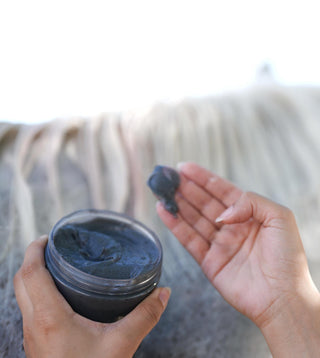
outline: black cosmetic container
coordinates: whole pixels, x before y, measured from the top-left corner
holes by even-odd
[[[162,262],[162,248],[159,240],[156,235],[143,224],[125,215],[109,211],[95,210],[81,210],[64,217],[56,223],[49,235],[49,240],[45,250],[45,257],[46,265],[54,280],[57,287],[75,312],[92,320],[102,322],[112,322],[128,313],[155,289],[160,279]],[[74,230],[79,228],[84,232],[82,241],[77,241]],[[89,246],[97,240],[96,247]],[[105,241],[104,235],[106,231],[108,239]],[[65,232],[61,242],[61,232]],[[103,248],[98,247],[104,241]],[[68,252],[73,253],[68,257]],[[75,258],[69,259],[74,254]]]

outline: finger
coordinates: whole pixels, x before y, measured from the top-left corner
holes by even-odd
[[[21,271],[19,270],[16,274],[13,281],[16,299],[21,312],[23,317],[26,318],[30,317],[32,314],[33,308],[32,304],[21,277]]]
[[[43,237],[32,242],[26,250],[25,258],[21,270],[21,276],[26,289],[27,293],[34,308],[41,310],[58,312],[62,308],[67,310],[71,310],[70,306],[67,303],[57,289],[49,272],[45,267],[44,255],[44,251],[47,241],[47,237]]]
[[[130,313],[118,322],[117,326],[120,333],[125,339],[124,340],[132,347],[136,350],[140,343],[151,330],[158,322],[166,307],[170,296],[171,290],[168,288],[157,288]]]
[[[179,167],[179,172],[205,190],[211,195],[215,197],[219,201],[226,207],[228,207],[238,200],[242,193],[240,189],[230,182],[224,179],[202,167],[196,164],[191,162],[185,163],[180,163],[178,167]]]
[[[252,218],[256,220],[261,224],[267,225],[267,226],[271,225],[273,220],[275,220],[293,218],[293,215],[290,210],[264,197],[251,192],[247,192],[242,194],[239,200],[235,204],[231,206],[216,219],[217,222],[221,222],[229,224],[234,223],[241,223],[246,221]]]
[[[157,204],[157,211],[159,216],[164,223],[172,232],[176,236],[179,241],[187,250],[194,258],[200,265],[204,258],[210,247],[210,243],[206,240],[197,232],[183,219],[179,213],[177,218],[174,217],[164,209],[163,205],[159,201]]]
[[[201,187],[194,182],[190,180],[182,174],[180,174],[180,185],[178,190],[178,194],[180,194],[193,206],[204,216],[209,220],[215,222],[215,219],[225,210],[225,206],[218,200]]]
[[[185,199],[182,197],[177,197],[176,199],[179,209],[179,213],[182,218],[186,222],[207,241],[210,243],[217,232],[217,228],[213,225],[212,221],[210,221],[196,209]]]

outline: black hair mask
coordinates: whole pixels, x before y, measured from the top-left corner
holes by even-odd
[[[154,169],[149,178],[147,182],[148,185],[152,191],[160,200],[163,204],[165,209],[169,212],[176,217],[179,210],[178,206],[175,200],[175,194],[180,184],[180,178],[179,173],[172,168],[165,166],[156,165]]]
[[[160,242],[154,233],[141,223],[127,216],[110,211],[88,210],[82,210],[71,214],[61,219],[53,228],[49,235],[49,240],[45,252],[46,264],[59,290],[71,306],[75,312],[93,320],[103,322],[111,322],[128,313],[154,289],[158,283],[161,275],[162,255],[162,250]]]

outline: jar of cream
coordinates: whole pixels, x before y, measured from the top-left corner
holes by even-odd
[[[125,215],[109,211],[95,210],[81,210],[64,217],[56,223],[49,235],[49,240],[45,250],[45,257],[46,265],[54,280],[57,287],[74,311],[90,319],[101,322],[111,322],[128,313],[156,287],[160,279],[162,262],[162,248],[159,240],[156,235],[143,224]]]

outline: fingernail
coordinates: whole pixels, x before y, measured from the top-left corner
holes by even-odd
[[[170,297],[171,293],[171,289],[168,287],[164,287],[166,288],[161,288],[161,290],[159,294],[159,296],[158,296],[164,307],[166,306]]]
[[[180,162],[178,163],[177,164],[177,169],[180,171],[182,168],[186,163],[187,162]]]
[[[159,199],[156,203],[156,209],[159,209],[160,207],[163,208],[163,205],[161,201]]]
[[[40,241],[47,239],[48,239],[48,235],[42,235],[35,240]]]
[[[225,210],[220,216],[216,218],[215,222],[218,223],[222,222],[226,219],[231,216],[232,212],[233,212],[234,206],[231,206]]]

